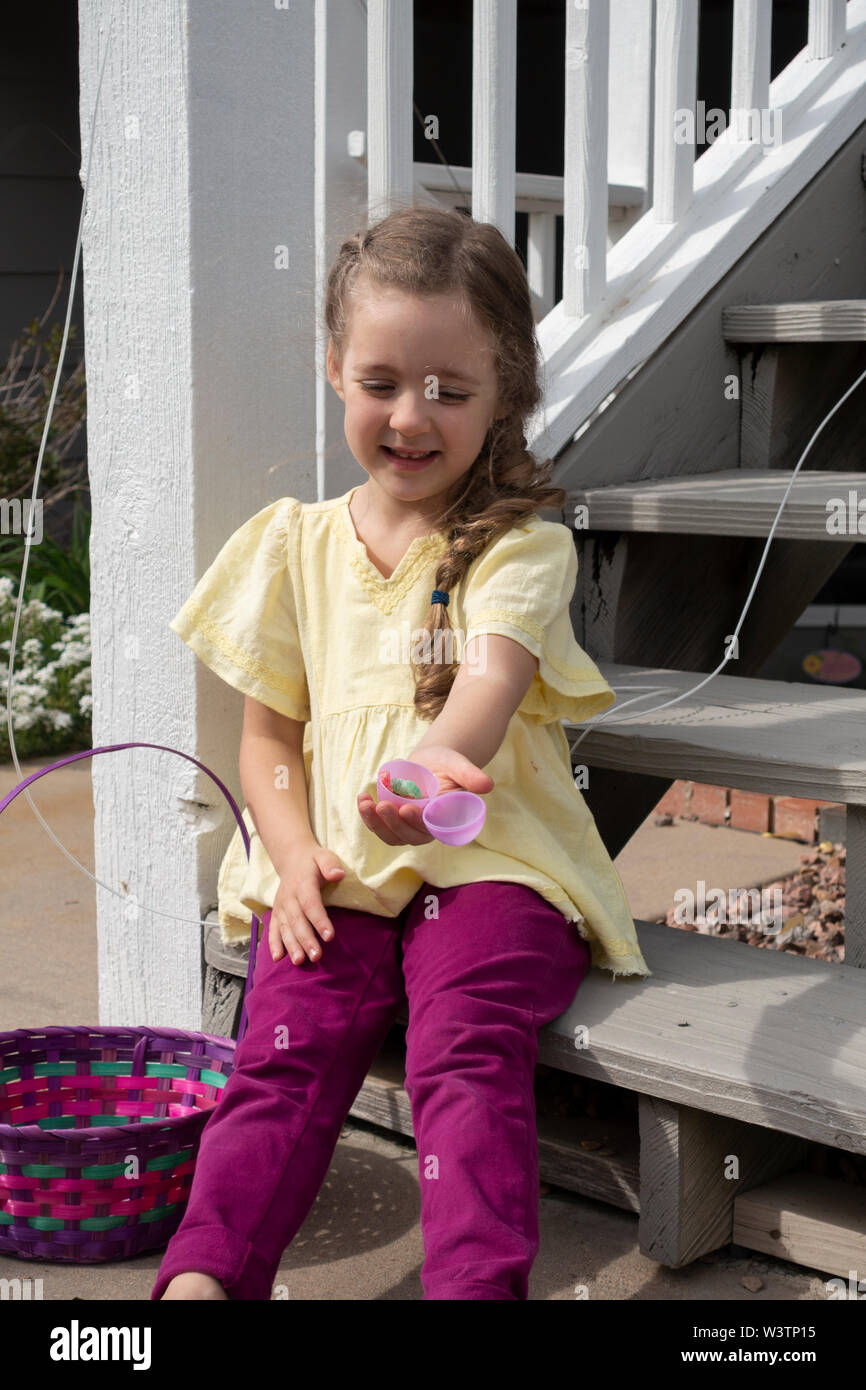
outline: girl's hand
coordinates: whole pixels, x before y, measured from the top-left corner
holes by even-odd
[[[308,957],[312,962],[322,957],[317,931],[323,942],[334,936],[333,926],[325,911],[321,896],[322,882],[338,882],[345,872],[337,856],[312,839],[300,843],[281,865],[280,879],[269,924],[268,943],[273,959],[278,960],[288,951],[295,964],[303,964]]]
[[[377,802],[369,792],[361,792],[357,799],[359,812],[365,825],[389,845],[429,843],[434,838],[423,823],[422,809],[407,802],[400,805],[386,801]],[[452,790],[467,790],[479,794],[489,793],[495,785],[493,779],[456,750],[443,746],[427,746],[407,755],[409,761],[417,762],[435,774],[440,784],[440,794]]]

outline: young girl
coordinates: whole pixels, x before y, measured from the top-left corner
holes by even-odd
[[[537,340],[523,265],[497,229],[446,209],[402,208],[342,245],[327,281],[328,376],[345,406],[345,440],[368,479],[339,498],[308,504],[289,496],[266,506],[232,535],[170,625],[205,663],[247,697],[239,765],[252,844],[249,864],[237,829],[220,872],[220,918],[226,939],[249,937],[252,911],[261,916],[268,949],[260,949],[235,1068],[204,1130],[188,1207],[162,1261],[151,1298],[267,1299],[283,1252],[305,1220],[326,1175],[344,1120],[399,1010],[409,1002],[405,1073],[420,1167],[424,1299],[525,1300],[538,1244],[538,1172],[534,1080],[538,1029],[568,1009],[591,963],[614,974],[648,976],[620,880],[573,779],[562,718],[581,721],[611,706],[615,694],[575,640],[568,612],[578,571],[573,532],[534,513],[568,501],[526,449],[523,422],[540,401]],[[378,768],[394,757],[419,762],[437,774],[443,791],[462,787],[486,797],[487,819],[476,841],[447,847],[428,834],[418,808],[374,801]]]

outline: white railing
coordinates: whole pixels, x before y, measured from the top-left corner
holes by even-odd
[[[517,172],[514,181],[514,212],[528,214],[527,276],[538,319],[542,318],[554,305],[557,218],[562,219],[564,210],[564,178],[557,176]],[[416,162],[413,167],[416,199],[452,206],[462,205],[472,208],[472,167]],[[609,204],[607,224],[604,229],[607,250],[616,242],[646,201],[646,189],[635,185],[609,184],[608,189]]]
[[[770,83],[771,0],[734,0],[730,111],[717,113],[709,146],[697,160],[698,122],[705,114],[697,105],[698,0],[655,0],[653,43],[647,46],[645,30],[634,42],[652,52],[652,83],[646,85],[643,133],[652,151],[651,188],[619,187],[608,180],[609,123],[627,99],[610,43],[623,44],[631,19],[647,18],[644,0],[566,0],[564,169],[562,179],[515,172],[516,52],[516,0],[473,0],[473,168],[413,163],[411,78],[412,0],[368,0],[368,45],[376,60],[368,81],[369,215],[382,215],[393,195],[457,202],[468,196],[474,219],[493,222],[513,244],[515,211],[529,212],[527,271],[540,321],[539,335],[551,380],[562,376],[600,329],[626,310],[699,225],[719,279],[731,263],[713,242],[746,213],[746,246],[764,230],[763,205],[777,217],[780,192],[789,200],[800,190],[788,167],[797,163],[805,181],[866,116],[866,0],[810,0],[808,46],[774,82]],[[599,357],[589,372],[580,371],[581,395],[576,411],[561,398],[561,420],[542,442],[547,451],[561,446],[615,384],[664,340],[687,310],[677,317],[656,315],[656,327],[640,336],[640,353],[606,368]],[[563,217],[563,299],[553,304],[556,216]],[[611,236],[611,206],[640,209],[650,204],[621,237]],[[740,191],[728,208],[724,199],[762,158],[767,172],[747,185],[748,208]],[[743,249],[742,227],[725,244]],[[713,282],[692,277],[704,295]],[[666,292],[673,293],[677,279],[665,275]]]

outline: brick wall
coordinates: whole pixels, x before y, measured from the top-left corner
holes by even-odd
[[[812,845],[822,838],[818,813],[824,808],[832,808],[833,815],[844,816],[844,807],[832,802],[770,795],[681,780],[677,780],[657,805],[654,813],[681,817],[712,825],[728,825],[739,830],[784,835]]]

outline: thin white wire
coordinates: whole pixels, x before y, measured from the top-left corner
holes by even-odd
[[[80,217],[70,284],[65,325],[59,358],[38,455],[31,502],[31,515],[35,515],[35,511],[41,467],[66,350],[79,263],[87,195],[90,182],[90,169],[93,153],[97,111],[117,3],[113,0],[106,41],[100,72],[90,130],[90,138]],[[140,904],[135,897],[121,892],[100,880],[69,852],[40,813],[31,796],[29,788],[25,788],[24,793],[38,821],[66,858],[93,882],[123,901],[128,908],[132,902],[137,910],[146,911],[171,920],[199,926],[208,925],[203,919],[191,919]],[[13,762],[20,781],[24,780],[15,745],[12,714],[12,697],[14,658],[29,557],[32,527],[26,527],[25,552],[12,632],[7,689],[7,723]]]
[[[792,474],[773,523],[750,591],[733,634],[728,653],[732,652],[741,627],[754,595],[779,520],[800,467],[816,439],[827,423],[866,376],[865,369],[820,423],[805,448]],[[699,690],[718,674],[731,659],[731,654],[726,654],[718,667],[695,686],[672,699],[656,706],[636,712],[622,719],[612,719],[613,725],[635,719],[643,719],[650,714],[673,705]],[[569,746],[572,753],[597,723],[641,700],[644,696],[640,695],[635,698],[582,722],[590,726]],[[654,690],[662,693],[676,687],[643,687],[646,691]],[[613,691],[637,689],[641,687],[612,686]],[[744,470],[744,478],[748,478],[748,472]]]

